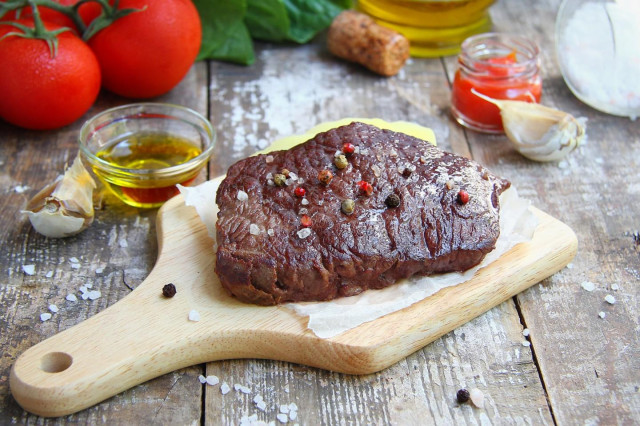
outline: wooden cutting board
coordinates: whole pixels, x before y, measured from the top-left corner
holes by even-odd
[[[221,287],[214,272],[213,242],[193,208],[185,205],[181,195],[165,203],[158,213],[159,254],[156,265],[146,280],[125,298],[91,318],[28,349],[16,361],[10,374],[10,388],[17,402],[26,410],[42,416],[62,416],[81,410],[145,381],[183,367],[222,359],[255,358],[282,360],[352,374],[366,374],[384,369],[457,327],[558,271],[571,261],[577,250],[577,237],[567,225],[536,209],[532,209],[541,221],[532,240],[516,246],[465,283],[444,289],[418,303],[328,339],[319,338],[305,328],[308,320],[283,307],[261,307],[242,303],[228,296]],[[162,297],[162,286],[171,282],[177,286],[177,294],[172,298]],[[190,310],[197,310],[201,318],[198,322],[188,321]]]

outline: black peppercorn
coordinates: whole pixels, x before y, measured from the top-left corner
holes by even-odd
[[[461,389],[457,391],[456,397],[458,402],[461,403],[465,403],[469,401],[470,397],[470,392],[465,389]]]
[[[162,290],[162,293],[164,297],[171,298],[176,295],[176,288],[174,284],[170,283],[164,286]]]
[[[385,199],[385,203],[388,207],[393,208],[398,207],[400,204],[400,197],[395,194],[391,194]]]

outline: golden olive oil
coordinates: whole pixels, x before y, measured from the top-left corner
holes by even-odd
[[[491,22],[488,12],[488,7],[496,0],[358,0],[358,9],[371,16],[380,24],[395,30],[402,34],[409,39],[411,55],[419,57],[435,57],[455,54],[459,52],[460,44],[469,36],[489,31],[491,27]]]
[[[105,182],[112,192],[126,203],[138,207],[158,207],[165,201],[178,193],[177,184],[187,185],[196,177],[202,164],[195,168],[187,168],[168,171],[167,168],[184,164],[197,157],[202,153],[201,149],[188,139],[171,134],[154,132],[142,132],[124,136],[115,140],[94,154],[100,159],[108,163],[111,167],[94,169],[97,175]]]

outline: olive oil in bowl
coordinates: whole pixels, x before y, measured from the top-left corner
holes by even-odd
[[[138,207],[156,207],[175,195],[179,192],[175,184],[187,185],[191,183],[199,173],[200,168],[194,169],[177,170],[173,173],[167,174],[165,169],[182,165],[197,157],[202,153],[201,149],[185,138],[164,133],[144,132],[121,137],[94,154],[98,158],[120,169],[118,173],[113,173],[95,168],[94,171],[118,197],[128,204]],[[148,172],[142,176],[132,170]],[[131,173],[125,170],[132,169]]]
[[[80,134],[80,148],[84,157],[90,164],[94,172],[111,192],[124,202],[132,206],[143,208],[159,207],[166,201],[180,192],[176,185],[188,185],[192,183],[209,160],[214,146],[215,134],[208,120],[193,110],[174,105],[151,103],[142,103],[122,106],[105,111],[90,119],[82,128]]]

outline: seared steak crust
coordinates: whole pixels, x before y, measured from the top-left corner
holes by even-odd
[[[244,159],[231,166],[217,193],[218,204],[216,273],[225,289],[242,301],[264,305],[298,301],[319,301],[357,294],[369,288],[383,288],[412,275],[465,270],[479,263],[494,247],[499,234],[499,196],[510,184],[471,160],[443,151],[420,139],[360,123],[354,123],[322,133],[293,149]],[[348,156],[348,167],[339,170],[334,164],[334,158],[347,142],[356,146],[356,152]],[[291,172],[285,186],[277,186],[272,179],[284,169]],[[341,202],[346,199],[355,200],[355,209],[349,216],[341,211]],[[320,170],[330,170],[334,177],[327,186],[318,180]],[[384,202],[390,194],[399,195],[400,205],[389,208]],[[357,184],[364,180],[372,185],[374,191],[368,197]],[[301,222],[304,213],[312,223],[306,229]],[[295,194],[297,186],[307,190],[304,197]],[[469,195],[467,203],[461,190]]]

